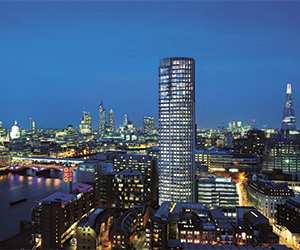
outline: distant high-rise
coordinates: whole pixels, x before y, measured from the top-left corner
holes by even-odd
[[[124,116],[123,125],[125,128],[128,124],[128,115],[126,114]]]
[[[176,57],[163,59],[160,64],[159,71],[159,139],[160,155],[158,168],[159,174],[159,204],[165,201],[184,202],[194,201],[194,165],[193,154],[195,142],[195,59],[189,58]]]
[[[35,132],[36,130],[36,123],[34,119],[33,118],[29,118],[30,122],[30,128],[32,132]]]
[[[101,134],[105,133],[106,127],[106,114],[105,109],[103,105],[103,102],[101,102],[99,108],[99,131]]]
[[[155,132],[155,125],[154,118],[152,117],[144,117],[143,122],[143,130],[144,134],[149,136],[154,134]]]
[[[115,121],[113,109],[112,108],[109,110],[108,119],[108,130],[110,131],[114,131],[115,127]]]
[[[83,112],[83,114],[80,124],[80,133],[83,134],[91,134],[92,132],[92,118],[90,113],[88,112]]]
[[[281,127],[283,131],[292,131],[296,130],[296,120],[294,107],[292,97],[292,87],[291,83],[288,83],[287,86],[286,95],[286,99],[283,112],[283,117]]]

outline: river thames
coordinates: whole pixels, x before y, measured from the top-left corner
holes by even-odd
[[[16,234],[19,232],[19,225],[21,220],[31,221],[31,212],[32,208],[37,201],[56,191],[62,191],[66,189],[64,183],[59,179],[39,177],[25,176],[13,174],[6,175],[1,175],[0,178],[0,224],[0,241]],[[12,206],[10,204],[11,201],[14,201],[25,198],[28,199],[24,202],[19,203]]]

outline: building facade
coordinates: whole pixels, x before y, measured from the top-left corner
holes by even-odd
[[[209,176],[206,178],[197,178],[197,199],[199,203],[201,203],[210,208],[217,207],[234,207],[238,206],[239,202],[236,186],[231,180],[231,178],[220,177],[214,176]]]
[[[100,134],[104,134],[106,130],[106,112],[102,101],[99,106],[99,130]]]
[[[112,107],[109,111],[108,118],[108,129],[111,133],[112,132],[115,130],[115,119],[113,110]]]
[[[158,191],[157,168],[156,160],[149,156],[144,155],[128,154],[119,154],[114,157],[113,162],[113,170],[117,173],[127,169],[135,170],[139,171],[142,175],[144,179],[145,188],[144,193],[145,191],[145,199],[150,205],[154,207],[157,205],[158,199],[157,195]]]
[[[298,140],[294,140],[290,138],[281,138],[271,142],[267,147],[267,153],[265,157],[265,160],[263,164],[263,169],[270,172],[274,171],[278,171],[283,173],[292,175],[296,176],[300,176],[300,144]]]
[[[194,161],[193,153],[195,145],[195,61],[191,58],[166,58],[161,61],[159,69],[159,138],[160,156],[158,165],[159,173],[159,203],[166,201],[190,201],[194,200]]]
[[[288,83],[287,86],[286,94],[286,98],[283,112],[283,116],[282,120],[281,127],[283,131],[292,131],[296,130],[296,119],[293,101],[292,96],[292,87],[291,83]]]
[[[125,169],[115,175],[113,182],[114,182],[114,189],[116,196],[116,207],[125,209],[132,208],[136,205],[142,204],[146,201],[145,185],[145,181],[143,175],[138,170],[130,169]]]
[[[251,202],[259,209],[259,211],[269,219],[275,220],[277,212],[277,205],[284,204],[286,200],[294,196],[294,192],[288,187],[287,183],[276,183],[271,181],[254,178],[248,182],[247,189],[248,197]]]
[[[92,132],[92,118],[90,113],[88,112],[83,112],[83,114],[80,124],[80,133],[83,134],[91,134]]]
[[[43,199],[33,208],[32,217],[33,232],[35,244],[41,246],[41,249],[61,249],[64,245],[72,236],[72,234],[80,220],[91,211],[94,206],[94,192],[92,186],[85,184],[77,184],[73,186],[73,190],[71,194],[59,192],[54,193]]]
[[[154,117],[148,117],[148,116],[143,118],[143,131],[146,136],[150,136],[154,134],[155,134],[155,124]]]

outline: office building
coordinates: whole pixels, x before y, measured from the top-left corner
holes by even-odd
[[[106,114],[104,106],[102,100],[99,106],[99,130],[100,134],[104,134],[106,130]]]
[[[113,132],[115,129],[115,119],[113,110],[112,107],[109,111],[108,118],[108,131]]]
[[[284,204],[277,205],[277,223],[284,226],[290,230],[291,232],[300,234],[300,226],[299,228],[300,222],[300,198],[299,196],[288,199]]]
[[[275,171],[284,173],[285,174],[290,174],[290,175],[300,179],[300,145],[299,141],[289,138],[278,138],[280,139],[275,139],[270,142],[267,146],[267,151],[263,165],[263,170],[266,171],[271,172]]]
[[[83,114],[80,124],[80,133],[84,135],[87,135],[92,133],[92,118],[90,113],[88,112],[83,112]]]
[[[235,153],[229,150],[221,150],[217,148],[208,148],[210,149],[195,150],[195,162],[199,164],[203,164],[208,166],[210,172],[216,172],[227,171],[231,172],[236,171],[234,172],[241,171],[253,171],[258,169],[258,165],[260,161],[258,157],[254,155],[250,155]]]
[[[191,58],[175,57],[161,60],[159,71],[159,138],[160,156],[158,164],[159,176],[159,204],[165,201],[186,202],[190,202],[194,200],[194,160],[193,153],[195,145],[195,61]]]
[[[155,129],[155,125],[154,118],[152,117],[144,117],[143,122],[143,131],[146,136],[150,136],[155,134],[156,130]]]
[[[235,207],[239,205],[239,200],[235,183],[232,182],[231,178],[220,177],[211,175],[205,178],[197,178],[197,184],[196,188],[197,192],[197,198],[198,202],[210,208],[216,207],[220,207],[224,208],[229,207]]]
[[[296,119],[293,101],[292,96],[292,87],[291,83],[288,83],[287,85],[286,94],[286,98],[283,112],[283,116],[281,125],[281,129],[285,132],[289,131],[293,131],[296,130]]]
[[[281,235],[285,235],[286,238],[288,242],[292,243],[295,248],[296,249],[300,249],[300,198],[299,196],[288,199],[284,204],[277,205],[277,211],[276,220],[277,224],[281,226],[280,228],[281,230]]]
[[[288,187],[287,183],[276,183],[271,181],[260,179],[254,176],[248,183],[246,187],[248,195],[249,200],[258,208],[260,212],[268,218],[274,220],[276,216],[277,210],[277,205],[284,204],[286,200],[294,196],[294,192]]]
[[[253,130],[249,130],[243,138],[241,138],[234,140],[234,149],[236,153],[256,156],[260,158],[265,154],[266,137],[264,131],[256,129],[251,129]]]
[[[85,183],[93,185],[94,189],[95,197],[95,202],[97,206],[104,207],[112,207],[114,202],[113,197],[113,179],[115,175],[113,168],[112,163],[102,160],[90,159],[92,160],[87,160],[82,163],[81,162],[75,172],[76,181],[80,183]]]
[[[123,125],[125,127],[127,127],[128,123],[129,123],[128,116],[127,114],[124,114]]]

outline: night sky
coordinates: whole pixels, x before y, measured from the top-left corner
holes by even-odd
[[[22,127],[29,127],[28,117],[34,117],[39,127],[63,127],[69,124],[78,125],[83,110],[91,111],[95,121],[97,116],[97,108],[102,99],[107,110],[112,107],[119,123],[124,113],[128,113],[130,119],[141,125],[143,115],[158,115],[157,104],[158,96],[158,67],[160,58],[172,56],[190,56],[196,58],[196,104],[198,127],[215,127],[226,124],[230,120],[256,120],[258,126],[270,126],[279,127],[282,114],[285,88],[287,81],[293,82],[296,113],[300,119],[300,17],[300,3],[281,3],[277,2],[255,3],[182,3],[112,3],[96,2],[84,3],[59,2],[5,3],[1,1],[0,9],[0,118],[8,128],[17,119]]]

